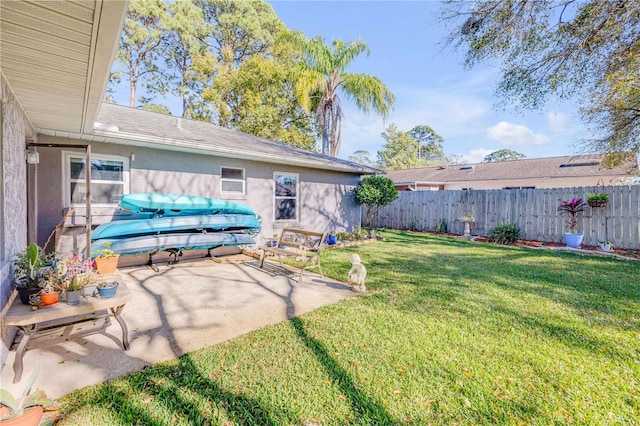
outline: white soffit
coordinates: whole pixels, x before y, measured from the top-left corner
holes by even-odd
[[[112,62],[117,48],[127,4],[125,0],[80,0],[76,1],[60,0],[39,1],[17,0],[0,0],[0,68],[35,129],[53,129],[79,133],[90,132],[99,106],[102,102]]]

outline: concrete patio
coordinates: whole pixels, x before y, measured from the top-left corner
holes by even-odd
[[[96,334],[28,350],[24,357],[24,372],[20,382],[13,384],[13,363],[16,351],[11,351],[1,371],[2,387],[15,394],[23,389],[36,365],[40,364],[41,371],[35,386],[45,390],[50,397],[58,398],[82,387],[107,381],[142,369],[147,366],[175,358],[185,353],[228,340],[251,331],[307,312],[357,294],[348,285],[313,274],[305,274],[301,284],[297,283],[297,273],[284,270],[277,264],[267,262],[261,270],[256,259],[243,255],[224,256],[218,262],[207,259],[183,261],[173,265],[161,264],[157,273],[147,266],[120,269],[119,273],[133,294],[133,299],[125,307],[122,315],[128,325],[131,348],[127,352],[122,349],[121,330],[114,319],[104,334]]]

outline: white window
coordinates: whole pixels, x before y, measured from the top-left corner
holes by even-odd
[[[298,220],[298,175],[296,174],[274,172],[274,221],[294,221]]]
[[[236,194],[245,195],[245,170],[240,168],[235,168],[221,167],[220,178],[220,184],[221,186],[220,190],[221,194]]]
[[[96,205],[113,205],[119,203],[123,194],[129,193],[129,165],[128,158],[124,157],[97,155],[91,155],[91,202]],[[65,207],[70,207],[76,205],[82,205],[86,202],[85,195],[86,182],[85,177],[85,157],[83,153],[71,152],[63,152],[63,194]]]

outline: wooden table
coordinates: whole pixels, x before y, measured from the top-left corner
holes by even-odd
[[[29,343],[36,340],[57,341],[103,332],[111,323],[110,319],[111,315],[116,319],[122,330],[122,341],[125,351],[130,348],[127,325],[121,315],[126,303],[132,299],[132,294],[120,277],[112,276],[107,280],[120,282],[116,295],[110,298],[101,298],[97,295],[82,297],[80,303],[74,306],[61,301],[53,305],[33,310],[31,306],[25,305],[16,297],[3,319],[5,326],[15,326],[19,329],[13,346],[17,346],[14,364],[14,383],[20,381],[23,370],[23,357]]]

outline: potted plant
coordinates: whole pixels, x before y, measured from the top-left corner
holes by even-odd
[[[31,394],[31,389],[34,384],[39,371],[39,363],[31,376],[20,398],[16,399],[11,393],[4,389],[0,389],[0,404],[2,408],[0,411],[0,421],[3,426],[16,425],[39,425],[43,414],[43,407],[52,404],[52,401],[46,397],[44,391],[37,389]]]
[[[101,298],[108,298],[112,297],[116,294],[119,283],[116,281],[103,281],[98,284],[97,289],[98,293]]]
[[[267,239],[266,243],[264,244],[268,247],[276,247],[278,242],[278,233],[274,233],[272,237],[272,238]]]
[[[96,252],[98,253],[94,260],[94,265],[99,274],[110,274],[115,272],[117,268],[119,258],[119,254],[116,254],[111,248],[111,242],[107,242],[100,251]]]
[[[92,272],[92,261],[89,259],[82,259],[76,253],[66,258],[61,261],[61,273],[60,286],[66,295],[67,303],[71,305],[75,305],[79,304],[84,288],[89,285],[97,281],[96,275]]]
[[[59,300],[59,294],[62,290],[58,283],[58,278],[51,274],[49,274],[48,279],[43,282],[40,292],[38,293],[40,297],[40,301],[42,305],[51,305],[57,303]]]
[[[13,261],[14,271],[14,278],[19,296],[23,304],[35,303],[34,299],[41,291],[45,283],[52,268],[53,260],[51,255],[47,255],[36,243],[31,243],[24,251],[16,254]]]
[[[583,238],[583,233],[576,233],[577,217],[578,213],[583,212],[586,205],[587,205],[581,198],[573,197],[571,200],[567,201],[562,200],[557,210],[569,214],[569,221],[568,221],[570,232],[564,234],[565,238],[565,242],[567,246],[575,248],[580,248]]]
[[[600,192],[598,193],[588,193],[587,198],[587,202],[590,207],[605,207],[608,201],[608,194],[605,192]]]
[[[331,231],[327,236],[326,243],[330,245],[334,245],[337,244],[338,239],[336,231],[334,230],[335,231]]]

